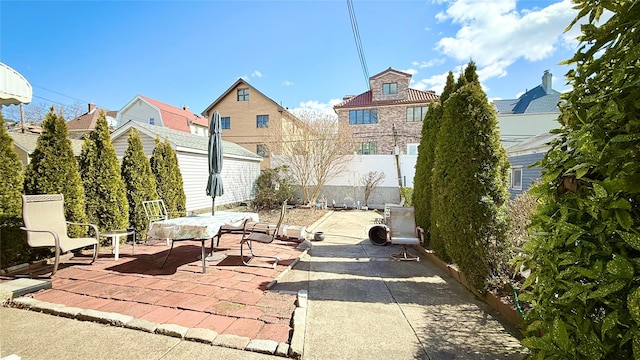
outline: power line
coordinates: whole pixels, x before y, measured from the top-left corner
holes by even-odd
[[[353,7],[352,0],[347,0],[347,5],[350,17],[351,24],[355,42],[356,43],[356,47],[362,68],[364,76],[365,76],[366,87],[369,88],[369,74],[362,45],[355,14]]]
[[[70,96],[59,92],[55,91],[39,86],[36,85],[32,85],[32,86],[49,92],[62,96],[78,101],[86,103],[88,103],[88,101],[87,101]]]

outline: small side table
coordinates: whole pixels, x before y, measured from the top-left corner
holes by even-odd
[[[116,262],[119,258],[119,251],[120,237],[125,236],[133,235],[133,254],[135,254],[135,230],[124,230],[120,229],[118,230],[110,230],[104,233],[100,233],[100,236],[110,238],[112,242],[113,251],[115,255],[114,259]]]

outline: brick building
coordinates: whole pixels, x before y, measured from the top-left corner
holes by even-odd
[[[421,138],[422,122],[430,103],[437,101],[439,97],[432,91],[423,91],[410,88],[411,74],[390,68],[369,78],[370,90],[356,96],[348,95],[343,98],[343,102],[333,107],[337,115],[341,126],[351,126],[354,138],[359,142],[355,153],[364,155],[387,154],[396,154],[396,146],[399,154],[415,155]]]

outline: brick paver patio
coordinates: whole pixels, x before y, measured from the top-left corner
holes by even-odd
[[[296,242],[275,241],[270,244],[254,244],[255,253],[277,256],[281,259],[275,269],[250,267],[244,266],[241,261],[239,245],[240,235],[225,234],[215,251],[226,254],[223,260],[215,262],[207,262],[207,272],[202,274],[200,241],[181,241],[176,243],[164,268],[160,268],[169,249],[165,242],[136,246],[136,255],[132,254],[132,246],[126,245],[120,246],[120,259],[115,262],[110,247],[102,247],[98,259],[93,265],[77,265],[68,263],[62,266],[52,279],[52,288],[32,294],[35,299],[80,308],[119,313],[158,323],[175,324],[191,328],[204,328],[213,330],[221,334],[229,334],[279,342],[288,342],[292,331],[290,322],[295,306],[296,294],[271,292],[268,287],[303,254]],[[254,259],[255,264],[260,264],[259,259]]]

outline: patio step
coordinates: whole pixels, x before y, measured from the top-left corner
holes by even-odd
[[[12,299],[30,293],[45,289],[52,289],[51,281],[24,278],[20,278],[6,282],[0,284],[0,302]]]

